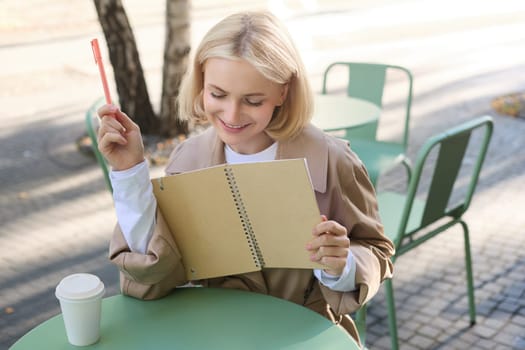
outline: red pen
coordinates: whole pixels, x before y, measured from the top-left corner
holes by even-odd
[[[91,40],[92,49],[95,61],[95,62],[98,66],[103,88],[106,101],[107,104],[111,104],[111,98],[108,85],[104,68],[100,50],[98,42],[98,39],[94,38],[96,39]]]

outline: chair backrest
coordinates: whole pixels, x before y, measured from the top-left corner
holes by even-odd
[[[103,101],[104,100],[100,99],[95,102],[87,111],[85,117],[85,123],[88,135],[91,141],[92,149],[97,161],[103,172],[104,179],[108,189],[112,194],[112,186],[110,181],[109,174],[108,165],[105,159],[98,149],[97,132],[97,127],[94,125],[98,124],[98,118],[97,111],[98,107],[102,105]]]
[[[383,96],[388,71],[390,70],[399,72],[407,77],[407,89],[405,94],[403,94],[405,103],[403,132],[402,139],[400,143],[407,147],[409,134],[409,124],[413,90],[413,77],[410,71],[406,68],[395,65],[373,63],[355,62],[334,62],[327,67],[323,75],[322,94],[327,94],[328,90],[327,86],[329,74],[335,71],[335,67],[343,67],[348,69],[347,92],[348,96],[364,99],[382,108],[383,106]],[[351,134],[346,136],[361,137],[369,139],[376,139],[377,134],[378,122],[371,123],[361,128],[355,128],[348,131]]]
[[[432,137],[423,145],[417,156],[412,175],[407,191],[406,199],[399,226],[399,230],[394,240],[395,246],[399,247],[405,237],[412,240],[411,236],[419,230],[447,217],[453,220],[459,220],[469,207],[489,145],[493,129],[493,119],[489,116],[483,116],[464,123]],[[472,166],[468,168],[469,174],[466,189],[460,191],[461,196],[450,203],[451,197],[457,194],[459,175],[468,149],[473,153],[475,160]],[[426,194],[426,200],[422,201],[423,205],[416,209],[415,203],[418,189],[424,174],[424,179],[431,179]],[[472,142],[471,136],[477,129],[481,135],[480,139]],[[470,143],[472,148],[468,148]]]

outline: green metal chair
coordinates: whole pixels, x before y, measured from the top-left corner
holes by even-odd
[[[85,123],[88,135],[91,141],[92,149],[98,163],[103,172],[104,179],[108,189],[112,194],[112,186],[110,181],[109,174],[108,165],[105,159],[98,149],[97,133],[97,129],[95,125],[98,123],[97,109],[104,103],[104,99],[99,99],[90,107],[86,113],[85,118]]]
[[[403,123],[403,130],[400,138],[393,141],[379,140],[377,135],[379,120],[361,126],[346,129],[341,137],[349,141],[352,149],[357,153],[367,168],[372,183],[376,185],[380,175],[400,163],[404,165],[409,179],[411,175],[411,168],[410,161],[405,154],[407,148],[409,136],[409,123],[412,99],[413,79],[411,72],[406,68],[399,66],[383,64],[352,62],[334,62],[325,69],[323,76],[322,94],[328,94],[328,77],[336,74],[338,67],[342,67],[348,71],[348,76],[346,92],[348,96],[363,99],[383,108],[383,96],[388,72],[405,77],[407,82],[407,89],[403,91],[404,119],[399,121]]]
[[[403,194],[387,191],[378,193],[379,212],[387,235],[394,243],[396,251],[392,261],[431,238],[457,224],[463,228],[468,301],[471,326],[475,324],[476,314],[469,234],[468,226],[462,217],[469,207],[477,184],[481,168],[484,161],[493,130],[493,122],[491,117],[485,116],[464,123],[428,139],[419,152],[413,169],[413,173],[407,191]],[[388,311],[389,329],[392,343],[391,348],[398,349],[398,340],[395,309],[395,304],[392,280],[385,280],[385,293]],[[474,155],[475,159],[471,169],[463,164],[467,149]],[[465,180],[460,174],[460,170],[469,173],[465,188],[460,188]],[[431,179],[428,186],[421,184],[422,179]],[[482,137],[469,142],[473,133]],[[427,188],[421,193],[417,193],[422,187]],[[366,313],[366,307],[359,312]],[[359,315],[363,321],[365,315]]]

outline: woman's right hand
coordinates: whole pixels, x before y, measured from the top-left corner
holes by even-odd
[[[98,133],[98,149],[106,159],[113,170],[118,171],[128,169],[144,161],[144,148],[139,127],[124,113],[116,106],[111,104],[107,104],[99,108],[97,112],[101,119],[100,127]]]

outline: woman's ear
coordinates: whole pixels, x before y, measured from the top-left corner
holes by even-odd
[[[290,84],[286,83],[282,85],[281,88],[280,100],[278,106],[281,106],[284,102],[286,100],[288,91],[289,85]]]

